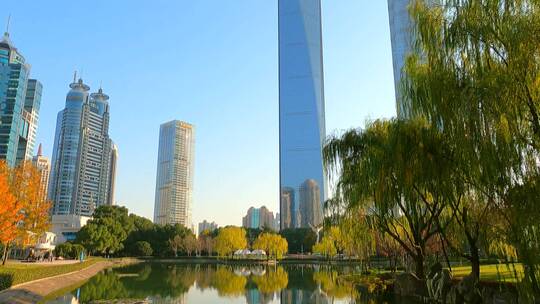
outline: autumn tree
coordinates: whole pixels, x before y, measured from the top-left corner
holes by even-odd
[[[375,252],[375,245],[376,241],[375,236],[376,232],[371,225],[371,221],[366,214],[365,210],[361,208],[353,208],[344,214],[339,223],[339,229],[341,232],[341,239],[343,246],[343,250],[349,257],[356,256],[364,262],[369,261],[369,259]],[[364,263],[365,265],[370,263]]]
[[[228,256],[233,254],[235,250],[243,249],[247,247],[246,231],[243,228],[230,226],[220,229],[218,234],[215,240],[215,249],[219,256]]]
[[[257,237],[253,244],[253,249],[257,249],[265,251],[269,260],[272,256],[276,259],[282,259],[283,255],[287,253],[288,247],[287,240],[281,236],[274,233],[264,232]]]
[[[337,254],[337,250],[334,241],[331,237],[327,236],[324,236],[321,241],[313,246],[313,252],[324,256],[329,259],[336,255]]]
[[[51,207],[51,203],[45,199],[41,191],[41,174],[37,168],[29,161],[23,161],[13,170],[12,191],[16,198],[23,207],[24,218],[19,225],[19,240],[22,245],[27,245],[34,244],[41,235],[49,229],[50,225],[49,211]]]
[[[11,243],[17,242],[24,246],[25,245],[33,244],[49,227],[49,215],[50,203],[45,199],[40,191],[41,185],[41,180],[39,170],[29,162],[22,162],[15,168],[10,168],[3,160],[0,164],[0,176],[2,177],[3,189],[6,203],[0,209],[4,216],[0,215],[0,231],[2,231],[1,241],[4,245],[3,264],[6,261]],[[9,209],[2,210],[4,207]]]
[[[12,193],[9,184],[8,177],[4,172],[0,172],[0,242],[3,246],[2,261],[2,265],[4,265],[8,254],[9,245],[18,235],[18,222],[23,219],[22,206]],[[5,166],[5,162],[1,162],[0,166]]]

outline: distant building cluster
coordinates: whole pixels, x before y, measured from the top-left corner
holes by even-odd
[[[12,43],[7,31],[0,42],[0,130],[0,156],[10,167],[14,167],[23,161],[30,161],[40,172],[40,194],[43,199],[49,199],[52,203],[51,211],[53,230],[58,236],[59,241],[73,239],[72,230],[81,228],[90,217],[97,206],[114,204],[115,179],[118,150],[108,135],[109,121],[109,98],[100,88],[97,92],[89,94],[90,87],[81,80],[75,78],[67,95],[65,108],[58,113],[52,160],[43,155],[41,143],[36,156],[34,154],[43,86],[39,81],[29,78],[30,65]]]
[[[246,228],[263,229],[271,229],[276,231],[279,230],[279,212],[275,218],[274,214],[264,206],[260,207],[261,208],[256,208],[252,207],[248,209],[246,216],[243,217],[242,222],[242,226]]]
[[[207,220],[203,220],[203,222],[199,223],[198,226],[198,234],[202,234],[205,231],[210,231],[210,232],[215,230],[218,229],[218,224],[214,222],[208,222]]]

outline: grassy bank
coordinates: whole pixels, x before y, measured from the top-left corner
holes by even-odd
[[[16,263],[10,264],[0,267],[0,290],[8,289],[12,286],[40,279],[77,271],[85,268],[104,260],[100,258],[91,258],[82,263],[78,263],[52,266],[45,263],[41,264],[30,264]]]
[[[494,264],[490,265],[481,265],[480,270],[480,280],[488,282],[497,282],[516,283],[523,278],[523,266],[520,264]],[[462,278],[469,275],[471,272],[471,266],[462,266],[460,267],[452,267],[452,273],[453,277],[458,278]]]

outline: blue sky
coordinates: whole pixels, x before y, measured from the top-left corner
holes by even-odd
[[[43,142],[45,155],[51,156],[57,112],[64,107],[66,91],[76,69],[94,91],[102,84],[104,91],[110,95],[111,117],[110,134],[119,147],[120,156],[117,180],[116,201],[138,214],[152,219],[153,213],[159,125],[173,119],[184,120],[196,125],[196,149],[195,188],[193,209],[194,223],[206,219],[221,224],[241,224],[241,218],[250,206],[265,205],[274,211],[278,211],[278,91],[277,0],[134,0],[50,1],[19,0],[3,3],[0,17],[5,19],[11,14],[11,39],[32,66],[31,76],[40,80],[44,87],[37,142]],[[327,133],[332,134],[353,127],[363,126],[366,119],[395,116],[395,107],[388,16],[386,1],[326,0],[323,4],[323,31]]]

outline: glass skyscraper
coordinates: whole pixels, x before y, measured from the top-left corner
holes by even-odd
[[[109,122],[109,97],[103,93],[101,88],[95,93],[89,94],[90,87],[80,79],[75,82],[75,78],[66,97],[65,109],[58,113],[52,160],[52,169],[49,188],[49,198],[53,203],[53,215],[65,215],[92,216],[94,209],[101,205],[106,205],[112,202],[110,197],[114,191],[111,187],[114,177],[111,171],[111,160],[116,161],[117,155],[112,156],[113,150],[113,144],[108,134]]]
[[[412,44],[414,41],[413,24],[408,11],[411,0],[388,0],[388,5],[389,17],[391,40],[394,78],[396,101],[396,108],[398,117],[404,116],[404,110],[401,98],[400,88],[402,76],[402,70],[405,64],[406,57],[412,50]],[[429,5],[434,5],[438,0],[424,0]]]
[[[12,44],[7,31],[0,42],[0,159],[4,159],[9,166],[13,167],[20,161],[32,159],[36,136],[41,98],[42,84],[38,81],[33,79],[29,79],[30,65],[25,62],[25,59]]]
[[[194,158],[195,133],[194,126],[185,122],[175,120],[165,123],[160,126],[158,157],[154,214],[154,223],[162,225],[169,224],[181,224],[187,228],[191,228],[192,221],[191,214],[193,190]]]
[[[322,210],[323,203],[326,197],[326,184],[323,170],[322,149],[325,138],[325,117],[323,71],[322,43],[321,6],[320,0],[279,0],[279,111],[280,133],[280,199],[281,229],[297,227],[308,227],[322,222],[322,214],[303,215],[299,200],[301,186],[309,182],[311,188],[318,190],[319,195],[310,195],[310,199],[301,203],[313,205],[309,210]]]

